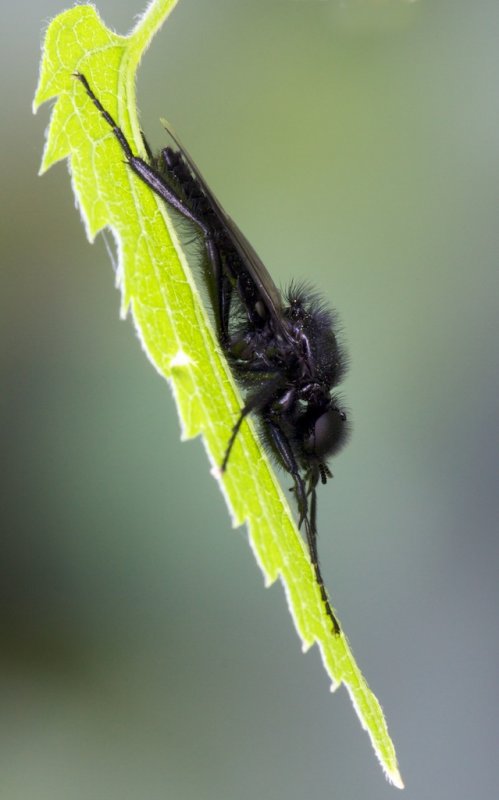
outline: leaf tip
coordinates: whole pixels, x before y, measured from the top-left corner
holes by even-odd
[[[405,786],[398,768],[396,768],[387,773],[387,777],[389,781],[394,787],[403,790]]]

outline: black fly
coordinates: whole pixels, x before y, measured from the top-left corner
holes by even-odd
[[[346,415],[332,391],[345,373],[345,357],[338,344],[333,328],[333,315],[306,287],[292,286],[284,298],[278,290],[261,260],[240,230],[222,208],[205,182],[192,159],[169,130],[178,150],[167,146],[155,157],[146,142],[147,161],[135,155],[123,133],[92,91],[84,75],[75,73],[91,100],[112,129],[133,172],[170,206],[193,224],[201,233],[207,259],[206,280],[216,319],[219,341],[237,379],[245,391],[245,403],[233,428],[221,466],[222,472],[226,469],[231,451],[241,425],[247,415],[253,412],[259,421],[264,441],[279,463],[292,476],[299,515],[299,526],[304,525],[312,563],[324,603],[336,634],[341,629],[329,603],[318,561],[316,515],[316,487],[320,480],[324,485],[332,475],[326,462],[345,442],[348,430]]]

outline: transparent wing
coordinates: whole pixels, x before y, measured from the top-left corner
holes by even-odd
[[[253,247],[233,220],[225,211],[207,184],[195,162],[180,141],[172,127],[166,120],[162,119],[162,123],[171,138],[175,143],[212,206],[240,257],[243,264],[258,289],[259,294],[269,313],[284,336],[288,337],[287,331],[282,321],[282,313],[283,307],[282,296],[265,266]]]

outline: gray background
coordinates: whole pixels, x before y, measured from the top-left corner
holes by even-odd
[[[498,132],[499,7],[496,0],[265,2],[183,0],[144,58],[137,85],[142,124],[156,147],[164,141],[159,116],[170,118],[219,196],[254,244],[280,284],[302,275],[318,285],[340,312],[353,364],[343,387],[356,424],[351,444],[334,463],[335,481],[320,496],[321,553],[326,580],[359,662],[386,712],[407,785],[406,800],[490,798],[497,792],[498,726],[497,358]],[[397,792],[386,784],[344,690],[331,697],[317,651],[302,655],[279,585],[266,591],[242,529],[233,532],[199,440],[180,445],[176,413],[167,388],[143,357],[130,323],[120,323],[113,274],[102,240],[92,247],[86,242],[63,164],[36,178],[49,107],[31,116],[43,27],[66,3],[20,0],[3,11],[2,82],[2,256],[5,278],[1,294],[2,423],[5,461],[1,545],[0,790],[10,800],[287,798],[389,799]],[[125,34],[141,0],[100,0],[106,23]]]

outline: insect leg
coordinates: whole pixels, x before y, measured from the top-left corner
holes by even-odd
[[[310,557],[325,608],[328,615],[333,625],[333,633],[340,634],[340,625],[331,607],[320,568],[317,549],[316,506],[316,488],[317,480],[314,474],[310,475],[310,486],[305,492],[305,484],[300,474],[289,442],[280,428],[271,421],[267,420],[272,439],[287,471],[291,474],[295,482],[294,491],[296,495],[300,514],[299,528],[304,521]],[[308,495],[310,495],[310,515],[308,511]]]
[[[238,419],[233,427],[229,441],[227,445],[221,467],[221,472],[225,472],[231,451],[240,428],[246,416],[254,410],[253,404],[247,402],[241,410]]]
[[[338,635],[341,630],[339,623],[332,609],[320,568],[317,552],[317,531],[315,526],[316,514],[316,488],[312,490],[310,503],[311,511],[310,532],[307,530],[307,537],[311,558],[315,573],[317,582],[319,586],[321,594],[327,613],[331,620],[333,625],[333,632]]]
[[[205,236],[209,237],[211,232],[202,219],[195,214],[176,194],[167,184],[159,173],[148,163],[134,154],[123,132],[109,113],[103,106],[92,90],[85,76],[80,73],[74,73],[74,77],[81,82],[87,94],[112,130],[125,155],[127,162],[132,170],[159,196],[181,214],[199,227]]]
[[[265,421],[273,443],[285,469],[289,472],[293,479],[295,484],[293,490],[296,496],[300,516],[299,519],[299,527],[308,520],[308,504],[304,481],[300,474],[298,465],[295,458],[289,441],[282,430],[272,419],[269,415],[265,415]]]
[[[333,626],[333,632],[338,635],[341,631],[340,625],[331,606],[320,567],[317,548],[317,537],[316,518],[317,514],[316,485],[314,484],[312,488],[306,493],[310,496],[310,517],[305,519],[305,527],[311,562],[315,573],[316,579],[325,608]]]
[[[231,451],[241,426],[246,416],[253,412],[262,410],[268,403],[277,390],[282,386],[282,378],[279,374],[278,377],[268,381],[264,388],[254,393],[247,398],[244,406],[240,411],[239,416],[233,427],[231,434],[224,456],[221,467],[221,471],[224,472],[227,466]]]
[[[229,326],[230,304],[232,293],[232,284],[220,256],[220,252],[209,223],[204,231],[205,247],[212,270],[212,302],[217,315],[219,337],[226,348],[229,343]],[[163,167],[177,183],[191,207],[205,220],[213,216],[213,209],[207,204],[207,200],[184,158],[182,150],[175,151],[170,147],[166,147],[161,150],[159,158]]]
[[[138,176],[148,186],[169,205],[202,230],[207,254],[212,267],[214,280],[217,291],[217,308],[219,333],[223,345],[228,345],[228,327],[230,300],[232,289],[230,281],[223,268],[218,248],[214,240],[212,231],[201,216],[195,213],[175,192],[166,182],[156,169],[139,157],[134,155],[128,141],[114,119],[103,106],[92,90],[85,76],[80,73],[75,73],[75,77],[81,82],[93,103],[111,128],[123,151],[130,167]],[[166,147],[162,154],[165,165],[174,175],[176,174],[165,155],[170,150]],[[144,145],[149,158],[153,161],[152,151],[142,133]]]
[[[232,294],[232,285],[222,263],[219,250],[212,236],[206,234],[204,238],[207,256],[212,269],[212,275],[214,287],[213,292],[213,305],[216,312],[219,337],[222,345],[225,349],[229,347],[229,324],[230,306]]]
[[[317,518],[317,504],[316,487],[317,481],[309,473],[309,483],[306,495],[310,497],[310,530],[308,535],[309,545],[313,561],[318,564],[317,535],[317,526],[316,522]]]

